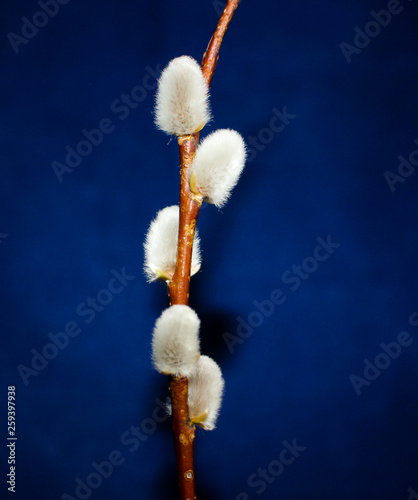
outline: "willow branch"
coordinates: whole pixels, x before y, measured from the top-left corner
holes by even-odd
[[[240,1],[241,0],[228,0],[227,4],[219,21],[216,29],[210,41],[202,60],[202,71],[208,85],[209,86],[214,73],[219,56],[220,47],[225,33],[228,27],[230,21]]]
[[[194,425],[190,424],[188,414],[188,380],[186,377],[182,378],[170,377],[170,386],[172,410],[174,443],[181,499],[184,500],[197,500],[195,487],[194,460],[194,442],[196,429]]]
[[[176,268],[173,277],[168,285],[171,305],[178,304],[188,304],[193,242],[198,214],[203,201],[190,191],[188,172],[194,157],[197,145],[193,136],[179,137],[181,173],[180,192],[180,213]],[[174,444],[178,474],[179,486],[182,500],[196,500],[194,473],[194,448],[195,426],[189,421],[188,412],[188,381],[186,377],[179,378],[171,376],[170,383]]]
[[[188,305],[193,243],[197,219],[203,201],[191,192],[189,184],[189,169],[194,158],[199,139],[199,132],[189,136],[178,137],[181,169],[180,196],[180,213],[176,268],[172,280],[168,283],[171,305],[180,304]],[[188,381],[186,377],[179,378],[171,376],[170,381],[174,443],[180,491],[182,500],[196,500],[194,464],[194,449],[195,427],[189,420],[188,403]],[[203,58],[202,65],[202,72],[209,87],[215,69],[222,40],[239,0],[228,0],[227,4],[221,17]]]
[[[180,195],[179,205],[180,209],[179,232],[178,239],[176,269],[173,277],[168,285],[169,289],[171,305],[178,304],[188,305],[193,243],[197,219],[202,202],[202,200],[191,192],[189,184],[189,170],[195,155],[197,144],[194,136],[191,135],[187,136],[179,137],[180,162],[181,166]]]

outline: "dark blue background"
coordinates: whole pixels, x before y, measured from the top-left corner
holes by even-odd
[[[383,172],[397,172],[399,154],[408,157],[417,146],[417,4],[401,0],[402,11],[348,63],[339,43],[353,43],[355,26],[363,29],[372,18],[369,11],[386,9],[387,1],[284,2],[243,0],[225,37],[211,89],[213,121],[201,134],[220,128],[235,128],[248,140],[254,136],[261,146],[247,166],[233,196],[222,211],[206,205],[198,220],[204,264],[192,281],[191,304],[202,320],[202,351],[220,363],[226,382],[225,400],[215,432],[198,431],[196,442],[196,471],[199,499],[236,500],[253,499],[326,500],[407,499],[418,486],[417,327],[408,322],[418,307],[417,224],[417,172],[390,189]],[[216,26],[220,1],[69,1],[34,37],[14,51],[7,34],[21,34],[23,16],[31,19],[40,8],[36,1],[4,0],[1,11],[1,258],[2,400],[1,453],[6,460],[6,388],[13,383],[17,391],[17,494],[6,492],[6,469],[2,469],[0,498],[60,499],[65,492],[75,498],[76,478],[94,480],[92,462],[104,462],[113,450],[121,451],[124,462],[88,496],[93,499],[177,499],[177,489],[170,421],[154,424],[149,418],[168,394],[166,378],[152,369],[149,343],[154,322],[168,303],[165,286],[144,282],[142,242],[149,223],[159,209],[178,202],[178,147],[153,126],[154,90],[137,90],[138,106],[123,113],[117,100],[140,85],[155,86],[148,69],[158,73],[174,57],[188,53],[199,61]],[[400,331],[407,331],[414,341],[357,396],[349,376],[363,376],[365,358],[372,360],[382,351],[380,344],[395,341]],[[51,165],[54,161],[64,163],[67,145],[73,148],[83,139],[82,130],[96,128],[102,119],[111,118],[114,128],[71,173],[64,173],[60,183]],[[82,329],[42,370],[23,381],[17,366],[31,367],[33,349],[39,352],[72,320]],[[312,256],[318,239],[329,236],[341,245],[293,290],[282,274]],[[135,278],[94,317],[76,313],[81,304],[107,287],[113,271],[123,271]],[[307,448],[278,476],[259,481],[259,468],[278,470],[284,440]],[[253,314],[256,306],[278,288],[287,299],[267,317]],[[237,337],[240,319],[257,323],[230,351],[224,339],[225,331]],[[281,132],[267,131],[275,110],[296,115]],[[150,433],[140,441],[122,442],[135,424]]]

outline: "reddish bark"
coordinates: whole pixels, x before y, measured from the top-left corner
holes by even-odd
[[[229,0],[218,23],[216,30],[209,43],[202,61],[202,71],[207,82],[208,86],[209,86],[214,73],[219,56],[220,47],[225,33],[236,9],[240,1],[241,0]]]

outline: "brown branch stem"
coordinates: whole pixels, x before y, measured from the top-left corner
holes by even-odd
[[[181,500],[197,500],[195,486],[194,461],[194,452],[195,426],[189,423],[188,412],[188,380],[186,377],[182,378],[170,377],[170,386],[172,411],[174,443]]]
[[[169,283],[169,289],[171,305],[178,304],[188,304],[193,241],[194,237],[197,219],[202,202],[202,200],[193,194],[190,189],[189,182],[189,169],[195,155],[197,144],[193,135],[183,136],[178,139],[179,144],[181,169],[180,173],[181,177],[180,184],[180,200],[179,204],[180,210],[179,230],[177,252],[176,268],[173,277]]]
[[[180,194],[180,213],[176,268],[173,277],[168,284],[170,297],[170,305],[181,304],[188,306],[193,242],[198,215],[203,201],[191,192],[189,182],[189,169],[194,158],[199,139],[199,132],[189,136],[178,137],[179,144],[181,171]],[[179,378],[170,376],[170,385],[174,443],[181,500],[196,500],[194,464],[194,449],[195,425],[190,422],[188,411],[188,381],[186,377]],[[222,40],[239,0],[228,0],[227,4],[221,17],[203,58],[202,65],[202,71],[209,87],[215,69]]]
[[[178,138],[179,145],[181,170],[180,195],[180,213],[176,268],[172,279],[168,284],[170,296],[170,304],[188,305],[193,243],[197,219],[202,201],[191,192],[189,184],[189,170],[196,151],[196,143],[194,137],[191,135]],[[194,465],[194,449],[195,425],[189,422],[188,411],[188,379],[184,377],[180,378],[170,377],[170,385],[174,444],[181,498],[183,500],[196,500]]]
[[[220,18],[216,29],[208,45],[202,61],[202,71],[208,85],[209,86],[214,73],[219,56],[220,47],[225,33],[235,11],[239,4],[240,0],[228,0],[227,4]]]

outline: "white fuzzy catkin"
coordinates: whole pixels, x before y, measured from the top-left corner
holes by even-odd
[[[220,368],[214,360],[207,356],[201,355],[194,370],[189,379],[188,394],[189,415],[191,420],[207,430],[211,430],[215,428],[215,424],[219,413],[224,387],[224,382]]]
[[[155,120],[157,127],[170,135],[182,136],[191,134],[201,129],[211,119],[208,100],[208,88],[200,66],[194,59],[188,56],[181,56],[172,60],[164,70],[159,79],[156,97]]]
[[[200,321],[197,315],[189,306],[183,305],[174,305],[163,311],[158,319],[154,328],[152,342],[152,356],[154,367],[161,373],[179,376],[188,376],[193,372],[199,357],[199,333]]]
[[[233,130],[227,129],[220,129],[207,136],[198,147],[194,160],[191,167],[191,174],[192,190],[194,181],[197,189],[207,202],[220,207],[224,205],[237,182],[245,164],[246,152],[245,142],[239,133]]]
[[[163,209],[158,212],[155,218],[151,223],[147,233],[144,245],[145,261],[144,270],[149,282],[159,279],[171,279],[175,269],[178,239],[179,221],[179,207],[175,205]],[[193,245],[191,271],[192,276],[198,271],[201,265],[200,246],[199,236],[196,229]]]

